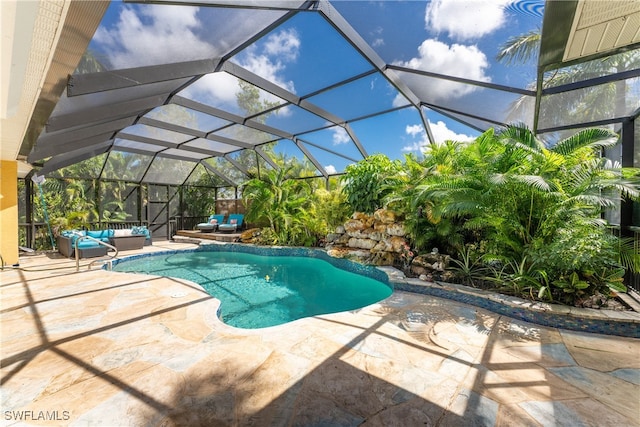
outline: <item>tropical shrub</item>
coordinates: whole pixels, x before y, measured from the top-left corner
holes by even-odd
[[[313,191],[313,196],[310,209],[312,216],[317,219],[318,223],[316,231],[319,236],[324,236],[328,233],[333,232],[339,226],[343,224],[350,216],[352,212],[350,207],[346,200],[345,194],[339,189],[325,190],[327,189],[319,188]]]
[[[392,193],[395,186],[401,182],[400,177],[403,172],[402,162],[395,160],[391,160],[386,156],[382,154],[376,154],[368,157],[360,162],[347,166],[342,177],[343,190],[346,195],[347,202],[351,207],[353,211],[362,212],[371,214],[376,210],[383,207],[385,197]]]
[[[269,235],[274,244],[301,246],[310,246],[316,244],[319,237],[316,233],[319,227],[317,219],[313,217],[310,211],[312,195],[312,188],[306,180],[290,179],[288,173],[291,168],[281,168],[277,170],[271,170],[247,182],[243,191],[243,197],[246,208],[246,221],[261,225],[270,229]]]
[[[621,242],[607,231],[607,222],[600,218],[603,210],[617,206],[621,197],[639,199],[639,181],[633,173],[622,173],[620,166],[599,156],[600,149],[616,144],[619,136],[605,129],[587,129],[559,142],[552,147],[546,147],[524,126],[511,126],[498,133],[491,129],[470,143],[449,142],[428,147],[423,160],[407,159],[407,169],[411,181],[386,198],[389,203],[397,203],[408,218],[407,226],[414,242],[423,250],[432,245],[457,257],[459,269],[465,270],[469,281],[471,265],[477,271],[477,260],[481,259],[497,278],[501,288],[508,288],[512,293],[573,303],[578,302],[586,295],[609,288],[624,289],[618,279],[621,266],[638,270],[639,255],[623,251],[628,257],[619,257]],[[473,257],[468,253],[468,245],[475,247]]]

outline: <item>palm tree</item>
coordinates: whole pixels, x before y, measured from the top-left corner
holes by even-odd
[[[315,238],[307,225],[310,220],[308,209],[311,198],[311,188],[305,180],[290,179],[291,168],[282,168],[278,170],[270,170],[263,174],[260,179],[255,178],[247,182],[243,191],[244,204],[247,208],[247,221],[259,224],[267,224],[274,234],[277,244],[291,245],[315,243]]]

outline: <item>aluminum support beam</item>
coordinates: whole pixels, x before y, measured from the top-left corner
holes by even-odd
[[[204,165],[207,170],[208,170],[232,186],[237,188],[238,184],[230,180],[227,176],[220,172],[208,163],[206,162],[202,162],[201,160],[200,164]]]
[[[256,74],[251,72],[240,66],[234,63],[228,61],[221,65],[221,71],[225,71],[230,74],[240,79],[250,83],[272,94],[293,104],[298,104],[300,100],[298,96]]]
[[[248,120],[243,124],[250,128],[257,130],[277,136],[280,138],[289,139],[293,139],[294,135],[276,128],[258,122],[253,120]]]
[[[39,143],[27,158],[27,161],[31,163],[63,153],[69,152],[89,146],[95,145],[108,140],[114,141],[113,140],[114,131],[102,134],[94,135],[90,137],[70,141],[65,143],[47,144],[42,145]]]
[[[344,120],[294,94],[247,70],[235,64],[227,62],[223,64],[222,69],[235,76],[290,103],[298,106],[328,121],[338,124],[344,122]],[[331,86],[331,88],[350,82],[353,79],[349,79]],[[323,92],[324,90],[307,96],[304,98]],[[366,75],[371,74],[371,72],[363,74]],[[282,105],[276,108],[284,106]]]
[[[326,178],[328,178],[328,174],[324,167],[319,163],[302,142],[296,139],[293,141],[295,144],[312,163],[321,174]]]
[[[152,157],[156,156],[157,152],[153,151],[149,151],[141,149],[134,148],[122,146],[115,146],[115,144],[112,148],[112,151],[119,151],[142,155],[150,157]]]
[[[88,127],[107,122],[127,118],[136,117],[145,113],[149,110],[164,104],[168,94],[165,94],[118,103],[100,106],[62,115],[50,117],[46,125],[47,132],[52,132],[66,129],[74,127]]]
[[[248,169],[244,167],[244,166],[234,159],[228,154],[223,155],[222,157],[229,162],[239,170],[246,176],[249,177],[250,175]]]
[[[541,89],[542,96],[562,93],[580,89],[588,88],[612,82],[631,79],[635,78],[640,76],[640,69],[635,69],[599,77],[558,86]]]
[[[366,150],[357,137],[354,131],[353,131],[348,123],[347,123],[343,126],[346,131],[352,140],[363,157],[364,158],[368,157],[367,151]]]
[[[177,63],[173,63],[158,65],[93,73],[73,75],[69,76],[67,87],[67,96],[69,97],[119,89],[166,81],[198,76],[215,72],[220,59],[206,59]]]
[[[253,149],[255,146],[249,143],[247,143],[226,137],[221,136],[213,134],[209,134],[206,138],[207,139],[238,147],[241,148],[246,148]]]
[[[463,123],[460,118],[455,118],[444,113],[447,112],[489,123],[502,127],[508,126],[506,125],[508,124],[487,118],[469,114],[461,111],[424,102],[420,104],[455,120]],[[466,125],[478,130],[481,132],[485,132],[483,129],[479,129],[471,124],[465,123]]]
[[[297,1],[291,0],[218,0],[214,1],[202,0],[122,0],[126,3],[158,4],[171,5],[192,5],[208,7],[219,7],[264,10],[296,10],[300,9],[304,10],[308,8],[308,4],[313,2],[298,0]]]
[[[51,133],[43,133],[38,139],[36,149],[42,146],[63,144],[69,142],[89,138],[99,134],[110,133],[108,132],[114,133],[134,124],[136,118],[128,117],[126,118],[112,121],[99,124],[89,127],[74,128]]]
[[[198,153],[206,155],[209,157],[220,157],[225,155],[225,153],[220,152],[206,149],[197,147],[194,147],[186,145],[180,145],[178,149],[190,152]]]
[[[171,131],[178,133],[184,134],[195,137],[202,138],[206,138],[207,133],[202,131],[166,122],[160,120],[152,119],[145,117],[143,117],[138,120],[138,124],[144,124],[149,126]]]
[[[38,172],[42,175],[45,175],[61,168],[72,165],[105,153],[111,149],[112,141],[106,141],[102,143],[56,156],[46,162],[43,168]]]
[[[254,150],[270,165],[271,165],[273,169],[279,170],[280,168],[269,156],[264,153],[260,147],[255,147]]]
[[[176,95],[171,98],[171,103],[185,107],[191,109],[226,120],[233,123],[242,124],[244,120],[244,118],[238,115],[228,112],[224,110],[209,106],[205,104],[200,103],[196,101]]]
[[[175,154],[171,154],[163,152],[159,152],[156,157],[165,158],[169,158],[177,160],[185,161],[190,162],[197,164],[199,162],[204,159],[182,156]]]
[[[439,74],[423,70],[399,66],[389,64],[386,69],[399,71],[417,75],[451,81],[476,86],[513,93],[535,97],[537,92],[530,90],[517,88],[509,86],[486,82],[448,75]]]
[[[301,138],[296,139],[302,142],[306,145],[309,145],[334,155],[345,159],[355,163],[363,159],[355,159],[333,150],[329,149],[318,144]]]
[[[139,142],[151,145],[159,146],[167,148],[178,148],[179,143],[175,143],[163,140],[159,140],[157,139],[121,132],[116,135],[116,138],[133,141]]]
[[[423,109],[418,107],[418,111],[420,115],[421,119],[423,123],[424,129],[428,139],[431,144],[435,144],[436,142],[430,127],[428,119],[425,114]]]

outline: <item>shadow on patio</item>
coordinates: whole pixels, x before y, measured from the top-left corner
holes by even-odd
[[[217,301],[192,284],[174,279],[96,271],[70,274],[15,271],[2,273],[2,380],[4,418],[10,424],[20,417],[63,416],[60,424],[127,425],[385,425],[546,425],[547,421],[593,425],[637,425],[638,406],[627,397],[637,395],[640,381],[634,378],[640,368],[636,355],[640,349],[638,340],[566,332],[516,321],[481,309],[433,297],[397,292],[381,303],[357,311],[321,316],[261,330],[238,330],[216,321]],[[41,417],[35,423],[51,424]]]

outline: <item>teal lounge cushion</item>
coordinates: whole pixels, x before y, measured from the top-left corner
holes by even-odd
[[[92,248],[99,246],[99,244],[94,241],[86,239],[79,242],[78,242],[77,246],[79,249]]]
[[[105,241],[108,241],[110,237],[113,237],[113,230],[108,229],[106,230],[90,230],[85,233],[87,233],[86,235],[90,237]]]

